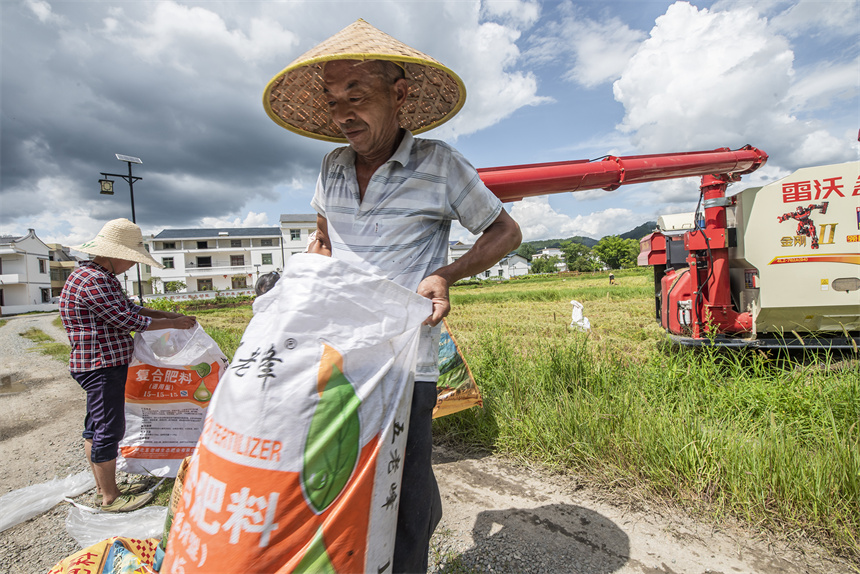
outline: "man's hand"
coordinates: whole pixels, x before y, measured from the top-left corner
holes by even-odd
[[[433,274],[422,280],[417,289],[417,293],[431,300],[433,304],[433,310],[431,315],[425,320],[423,324],[431,326],[437,325],[450,311],[451,307],[449,299],[449,285],[447,280],[439,275]]]

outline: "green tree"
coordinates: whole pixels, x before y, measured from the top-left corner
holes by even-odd
[[[522,243],[517,250],[517,254],[525,258],[531,262],[533,255],[537,252],[536,248],[532,245],[527,243]]]
[[[541,273],[555,273],[559,271],[556,265],[560,262],[560,258],[556,256],[552,256],[548,258],[539,258],[533,259],[531,264],[530,273],[534,274]]]
[[[598,256],[605,266],[611,269],[618,269],[635,267],[639,251],[639,242],[634,239],[623,239],[615,235],[603,237],[593,249],[594,253]]]
[[[164,281],[164,289],[165,293],[174,293],[182,290],[186,288],[186,284],[180,280],[175,281]]]
[[[561,244],[561,248],[569,271],[585,272],[599,269],[601,264],[592,252],[587,246],[577,242],[566,241]]]

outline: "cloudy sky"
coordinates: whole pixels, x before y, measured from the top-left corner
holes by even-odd
[[[140,157],[144,164],[134,167],[136,216],[146,234],[177,227],[276,226],[282,213],[311,213],[309,204],[322,156],[335,145],[300,137],[274,124],[263,111],[262,93],[266,83],[297,56],[359,18],[446,64],[463,78],[468,92],[467,104],[455,119],[423,136],[451,142],[477,167],[709,149],[753,145],[769,153],[769,163],[729,193],[777,179],[800,167],[857,160],[860,155],[860,4],[856,0],[798,1],[767,0],[674,2],[661,0],[527,1],[322,1],[243,2],[1,0],[0,7],[0,234],[22,234],[32,227],[43,241],[76,244],[92,237],[107,219],[130,216],[128,185],[118,178],[113,197],[98,194],[99,172],[126,173],[127,165],[116,160],[115,153]],[[626,231],[662,213],[692,211],[699,195],[695,178],[602,191],[559,194],[508,205],[528,240],[584,235],[596,238]]]

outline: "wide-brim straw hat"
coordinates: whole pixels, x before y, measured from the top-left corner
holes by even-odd
[[[163,265],[156,261],[145,249],[141,230],[136,224],[124,218],[119,218],[106,223],[95,238],[71,249],[92,255],[112,258],[146,264],[163,269]]]
[[[400,126],[416,134],[432,129],[451,119],[464,106],[466,95],[465,85],[455,73],[434,59],[406,45],[360,19],[295,60],[269,82],[263,94],[263,102],[266,112],[276,123],[289,130],[315,139],[343,143],[348,142],[337,125],[332,121],[323,89],[322,73],[325,62],[337,60],[385,60],[395,62],[404,69],[409,88],[406,101],[400,110]]]

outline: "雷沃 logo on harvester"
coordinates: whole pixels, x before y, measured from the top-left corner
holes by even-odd
[[[301,481],[307,504],[316,514],[320,514],[327,509],[345,488],[355,467],[360,449],[360,423],[358,411],[361,402],[352,385],[343,373],[343,358],[336,350],[324,344],[316,388],[320,398],[314,411],[305,443],[301,476]]]

